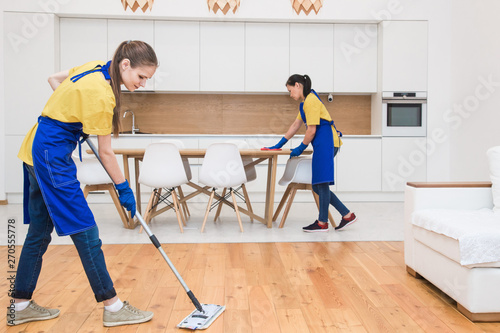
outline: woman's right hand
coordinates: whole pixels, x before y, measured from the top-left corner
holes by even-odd
[[[281,149],[283,145],[285,145],[288,141],[289,140],[284,137],[282,137],[282,139],[275,145],[270,147],[266,147],[262,148],[265,150],[276,150]]]

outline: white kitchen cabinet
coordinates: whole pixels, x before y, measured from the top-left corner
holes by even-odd
[[[200,22],[164,21],[155,21],[155,48],[160,64],[154,76],[155,84],[155,90],[160,91],[199,91],[200,85]]]
[[[140,40],[145,42],[155,48],[154,37],[154,22],[151,20],[119,20],[109,19],[107,33],[108,38],[107,45],[107,50],[108,60],[111,60],[117,47],[124,41],[133,40]],[[137,90],[154,90],[154,80],[147,80],[145,89],[142,87]],[[122,90],[127,90],[123,85]]]
[[[9,135],[5,137],[5,170],[6,174],[5,179],[5,191],[8,193],[23,193],[23,161],[18,158],[17,155],[24,139],[24,135],[20,135],[10,136]]]
[[[289,23],[245,23],[245,91],[254,92],[287,92],[285,83],[289,75],[289,54],[290,50],[289,39]]]
[[[4,12],[4,81],[5,135],[25,135],[36,122],[52,92],[51,88],[47,81],[48,77],[57,71],[59,50],[57,39],[58,18],[54,14],[32,13],[22,13]]]
[[[295,74],[309,75],[312,81],[312,88],[318,92],[332,92],[334,88],[333,81],[333,62],[333,24],[311,24],[290,24],[290,75]]]
[[[245,51],[245,42],[244,23],[230,22],[200,22],[200,90],[205,91],[233,92],[234,91],[240,92],[244,91]]]
[[[389,21],[381,23],[382,39],[382,91],[427,91],[428,35],[428,26],[426,21]]]
[[[405,184],[410,181],[427,181],[427,169],[426,138],[418,138],[414,137],[404,138],[400,137],[390,138],[383,137],[382,142],[382,190],[386,192],[404,191]]]
[[[357,192],[380,191],[382,186],[381,179],[382,159],[381,155],[382,151],[382,143],[380,137],[373,138],[354,137],[350,138],[342,138],[343,142],[339,152],[336,157],[336,182],[338,191],[352,191]]]
[[[333,66],[334,87],[333,91],[337,93],[373,93],[377,92],[377,24],[334,24],[334,43]]]
[[[108,57],[107,36],[107,19],[91,19],[69,18],[60,18],[60,70],[67,70],[77,66],[80,66],[88,62],[97,60],[106,61],[111,59]]]

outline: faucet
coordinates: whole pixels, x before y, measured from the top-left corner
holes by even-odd
[[[135,134],[136,131],[139,131],[139,128],[136,128],[135,125],[135,116],[133,112],[134,111],[128,110],[126,110],[123,115],[123,118],[125,118],[127,113],[131,113],[132,117],[132,129],[131,133],[134,134]]]

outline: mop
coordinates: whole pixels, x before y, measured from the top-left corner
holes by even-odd
[[[160,243],[156,237],[151,231],[139,212],[136,212],[136,216],[149,237],[151,241],[161,254],[176,277],[186,292],[196,309],[190,314],[182,320],[183,321],[176,326],[179,328],[183,328],[195,330],[204,329],[208,328],[225,310],[225,306],[212,304],[200,304],[200,303],[184,281],[167,255],[162,248]],[[87,143],[109,176],[109,174],[101,160],[96,148],[90,139],[86,138]]]

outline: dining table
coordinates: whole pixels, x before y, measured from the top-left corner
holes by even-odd
[[[239,151],[242,157],[248,157],[254,159],[252,163],[247,165],[256,165],[268,161],[266,193],[264,216],[259,215],[242,207],[238,206],[238,209],[243,213],[264,224],[269,228],[272,228],[277,167],[278,165],[278,156],[283,155],[290,155],[291,149],[273,150],[249,149],[243,149]],[[124,175],[130,184],[130,171],[129,160],[133,158],[134,164],[136,197],[137,209],[141,214],[141,185],[138,181],[140,172],[140,161],[144,158],[145,149],[130,148],[113,148],[115,155],[121,155],[123,159]],[[201,158],[205,157],[206,149],[179,149],[180,156],[188,159]],[[186,184],[196,190],[194,192],[184,197],[182,201],[186,201],[199,194],[203,194],[210,195],[209,187],[200,185],[190,181]],[[302,155],[307,155],[312,154],[312,150],[305,150]],[[227,205],[231,205],[229,202],[223,201]]]

